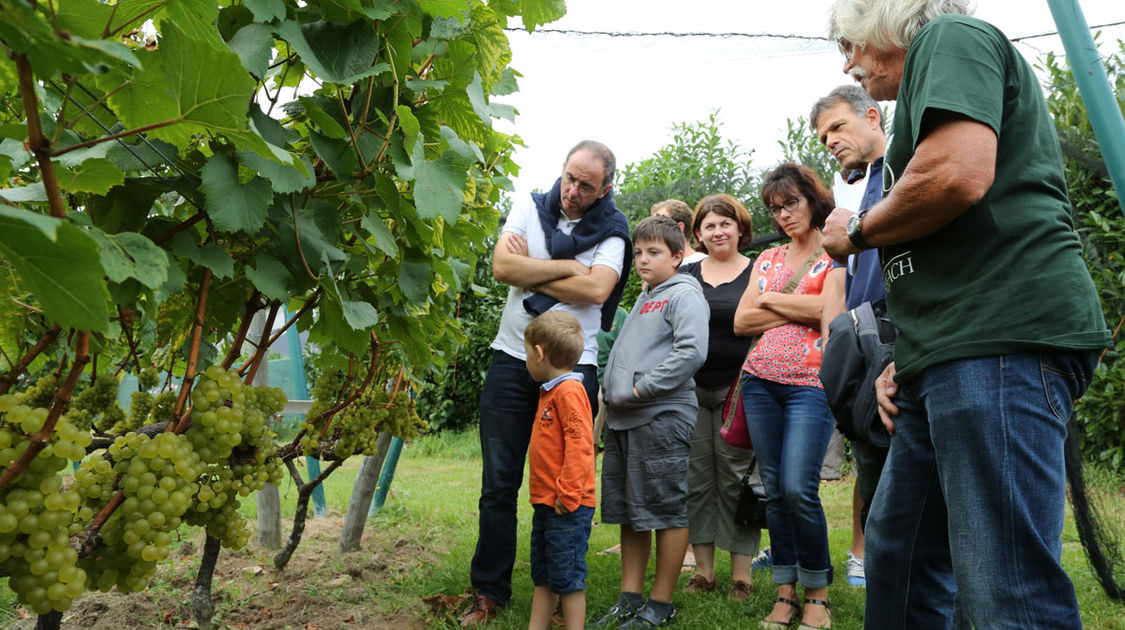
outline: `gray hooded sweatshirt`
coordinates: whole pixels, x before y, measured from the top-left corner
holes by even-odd
[[[687,274],[676,274],[657,286],[641,293],[614,343],[605,371],[604,386],[607,408],[607,426],[615,430],[627,430],[652,422],[661,411],[672,409],[695,412],[698,408],[693,376],[707,357],[709,310],[699,282]],[[634,386],[640,396],[633,395]]]

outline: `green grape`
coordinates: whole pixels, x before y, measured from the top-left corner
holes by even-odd
[[[90,434],[74,426],[66,415],[58,417],[48,444],[0,496],[0,566],[10,577],[8,584],[22,604],[37,613],[66,610],[85,587],[86,575],[77,565],[77,553],[68,546],[70,533],[81,500],[74,489],[64,489],[59,473],[67,464],[67,460],[77,461],[85,455],[85,449],[91,442]],[[39,394],[0,397],[0,463],[7,465],[29,446],[29,433],[42,431],[48,409],[23,404],[37,398]],[[36,387],[41,387],[46,381],[42,378]]]

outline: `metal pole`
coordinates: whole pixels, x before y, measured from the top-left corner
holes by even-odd
[[[299,400],[308,400],[308,389],[303,360],[302,350],[299,333],[294,324],[286,333],[295,397]],[[326,513],[326,501],[323,485],[319,485],[313,490],[312,497],[314,508],[314,517],[323,517]],[[312,456],[305,458],[308,470],[308,479],[313,479],[321,473],[320,460]],[[288,319],[288,311],[283,307],[284,318]]]
[[[403,439],[400,437],[394,437],[392,441],[377,484],[373,501],[369,513],[369,518],[381,509],[385,502],[397,465],[398,461],[403,445]]]
[[[1099,144],[1112,182],[1118,194],[1119,206],[1125,212],[1120,200],[1125,196],[1125,123],[1086,20],[1077,0],[1047,0],[1066,51],[1066,55],[1088,113],[1095,137]]]

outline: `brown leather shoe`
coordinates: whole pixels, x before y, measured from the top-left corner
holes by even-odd
[[[460,624],[462,628],[471,628],[483,626],[488,623],[495,617],[498,605],[494,600],[487,596],[477,594],[471,606],[461,618]]]
[[[741,580],[734,580],[728,596],[730,600],[741,602],[745,602],[753,592],[754,588],[752,584]]]
[[[708,593],[713,592],[716,588],[717,582],[713,579],[709,580],[701,574],[697,573],[692,575],[686,587],[687,593]]]

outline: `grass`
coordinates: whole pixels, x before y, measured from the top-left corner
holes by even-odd
[[[469,566],[475,545],[481,462],[476,432],[442,432],[412,441],[403,451],[386,505],[367,524],[362,554],[385,555],[392,549],[410,549],[405,561],[389,563],[384,577],[365,586],[362,605],[390,619],[414,619],[421,627],[448,628],[449,618],[423,617],[421,598],[440,593],[458,595],[469,585]],[[724,597],[730,578],[726,552],[719,552],[717,571],[721,587],[713,595],[689,596],[679,590],[674,598],[679,612],[674,628],[754,627],[770,608],[774,593],[768,572],[755,572],[756,591],[744,605],[731,602]],[[834,608],[834,627],[840,630],[860,630],[865,591],[848,587],[843,579],[843,556],[850,543],[851,479],[821,484],[821,495],[828,518],[830,545],[838,579],[829,589]],[[1084,627],[1099,630],[1125,630],[1125,604],[1112,602],[1101,590],[1088,564],[1069,513],[1063,539],[1063,564],[1076,586]],[[616,602],[620,577],[620,556],[594,554],[617,543],[617,526],[594,525],[588,559],[588,608],[591,618]],[[526,627],[533,587],[529,575],[528,537],[531,511],[524,484],[519,504],[520,536],[513,578],[513,600],[490,627],[500,630]],[[1099,469],[1088,469],[1089,495],[1102,508],[1114,540],[1125,541],[1125,493],[1122,480]],[[148,595],[171,602],[184,599],[179,586],[167,582],[172,576],[193,575],[199,559],[172,554],[167,569],[151,584]],[[328,507],[338,520],[346,508],[360,461],[357,457],[335,472],[325,483]],[[236,608],[257,586],[232,579],[216,585],[216,604],[221,608]],[[299,585],[309,592],[344,602],[355,599],[326,582]],[[0,584],[0,628],[14,620],[15,602],[10,592]],[[283,517],[291,519],[296,501],[296,489],[288,479],[281,487]],[[328,575],[342,572],[346,559],[330,551],[322,559]],[[252,496],[243,502],[243,514],[254,522],[257,506]],[[183,539],[197,538],[197,532],[184,528]],[[296,555],[317,553],[304,545]]]
[[[437,593],[458,594],[469,585],[468,569],[475,543],[480,464],[478,440],[475,432],[429,435],[406,446],[386,506],[368,526],[417,540],[433,558],[378,589],[378,605],[395,614],[418,609],[419,598]],[[729,562],[720,550],[717,571],[721,588],[711,595],[689,596],[679,590],[674,598],[678,611],[676,629],[752,626],[769,611],[775,593],[768,572],[754,572],[756,591],[744,605],[727,601],[723,585],[730,585]],[[865,590],[848,587],[843,579],[843,556],[851,541],[850,510],[852,479],[821,484],[821,495],[828,519],[830,545],[838,579],[829,590],[834,609],[834,627],[840,630],[861,629]],[[1110,600],[1100,588],[1088,564],[1069,513],[1063,539],[1063,564],[1076,586],[1084,627],[1101,630],[1125,630],[1125,604]],[[594,525],[588,559],[588,608],[591,618],[616,602],[620,577],[619,556],[592,553],[616,544],[619,535],[616,526]],[[494,628],[526,628],[533,586],[530,581],[527,541],[531,515],[524,484],[520,500],[520,536],[513,578],[513,602],[498,615]],[[1096,469],[1088,473],[1091,496],[1100,503],[1118,541],[1125,540],[1125,496],[1121,480]],[[430,619],[430,626],[445,627],[445,619]]]

